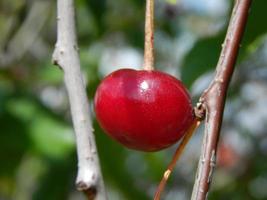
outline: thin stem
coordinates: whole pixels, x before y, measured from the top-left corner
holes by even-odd
[[[162,179],[158,187],[154,197],[154,200],[160,200],[161,193],[162,193],[164,189],[168,179],[174,168],[178,160],[181,156],[187,144],[197,128],[200,124],[200,121],[197,119],[195,119],[193,123],[187,132],[182,141],[178,147],[172,159],[172,160],[168,166],[166,171],[165,171]]]
[[[216,69],[216,75],[208,88],[202,95],[199,102],[202,103],[206,109],[205,134],[204,134],[202,150],[198,166],[194,187],[191,198],[191,200],[206,200],[210,184],[212,180],[212,176],[216,162],[216,158],[217,146],[219,138],[226,96],[228,88],[234,69],[235,63],[237,58],[241,40],[244,32],[249,10],[251,2],[251,0],[236,0],[232,13],[228,29],[220,56]]]
[[[74,4],[73,0],[57,0],[57,18],[58,22],[57,33],[57,41],[53,55],[53,62],[59,66],[64,71],[64,80],[69,97],[72,119],[76,137],[78,160],[78,174],[76,180],[77,189],[86,192],[88,200],[103,200],[107,199],[100,167],[93,131],[88,100],[80,67],[80,63],[77,44],[74,13]]]
[[[145,36],[144,55],[144,64],[143,68],[146,70],[153,70],[154,68],[154,0],[146,0],[146,5],[145,24]]]

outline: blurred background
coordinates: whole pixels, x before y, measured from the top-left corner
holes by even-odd
[[[51,0],[0,0],[0,200],[81,200],[85,197],[75,190],[76,162],[75,140],[72,127],[66,90],[63,83],[61,70],[51,64],[51,57],[56,39],[56,2]],[[267,123],[267,111],[266,107],[267,97],[267,25],[266,0],[253,1],[246,31],[241,47],[236,70],[229,90],[219,148],[217,165],[209,198],[213,200],[267,200],[267,137],[266,133]],[[194,102],[198,100],[199,96],[211,81],[224,38],[233,1],[227,0],[156,0],[155,43],[156,68],[169,73],[182,80],[190,91]],[[110,72],[122,67],[140,68],[142,63],[144,32],[144,0],[76,0],[77,27],[82,69],[87,85],[87,92],[90,103],[92,104],[95,90],[101,79]],[[94,120],[95,134],[105,180],[110,200],[144,200],[151,199],[165,169],[175,150],[176,146],[157,153],[144,153],[126,149],[106,136]],[[189,199],[193,185],[203,133],[202,126],[190,142],[169,181],[163,197],[164,200]]]

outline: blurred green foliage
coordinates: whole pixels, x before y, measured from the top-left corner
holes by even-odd
[[[56,38],[56,5],[55,1],[29,0],[1,0],[0,5],[0,161],[0,200],[44,200],[83,199],[82,195],[74,187],[77,165],[75,143],[67,97],[63,82],[63,72],[51,64],[51,56]],[[257,103],[254,99],[242,99],[243,84],[255,79],[257,83],[266,84],[266,60],[262,54],[266,49],[265,43],[267,29],[266,14],[267,0],[253,1],[248,24],[240,50],[237,73],[241,75],[234,78],[233,89],[229,96],[229,108],[236,108],[236,113],[227,115],[223,129],[222,142],[227,141],[224,137],[233,128],[247,143],[245,150],[240,150],[239,145],[228,148],[236,163],[226,152],[222,152],[209,200],[231,199],[236,200],[267,199],[267,193],[263,191],[267,184],[267,166],[265,161],[267,145],[266,130],[254,132],[244,128],[239,121],[238,112]],[[208,0],[196,1],[176,1],[168,0],[156,2],[156,33],[155,37],[157,66],[159,70],[163,70],[181,78],[192,91],[202,84],[197,81],[214,71],[226,30],[232,2],[225,0],[220,1],[223,8]],[[86,82],[89,101],[93,102],[94,93],[98,84],[105,74],[115,69],[111,64],[121,65],[113,53],[121,49],[130,49],[142,57],[145,0],[116,0],[112,1],[102,0],[77,0],[76,5],[76,15],[81,64]],[[103,172],[109,195],[111,200],[142,200],[151,199],[158,183],[176,147],[156,153],[143,153],[126,149],[105,135],[94,119],[95,134]],[[200,147],[200,131],[178,165],[166,188],[164,199],[189,199],[193,183]],[[43,12],[48,14],[28,19],[29,13]],[[208,5],[213,5],[214,9],[226,11],[218,15],[210,10]],[[252,66],[263,79],[251,78],[254,72],[249,66]],[[29,24],[33,26],[33,32],[25,34],[25,30]],[[132,64],[131,55],[122,52],[121,58],[127,57]],[[42,22],[41,29],[35,31],[34,25]],[[265,117],[265,108],[259,107]],[[197,99],[200,94],[196,93],[192,98]],[[104,59],[106,55],[111,55],[111,59]],[[266,120],[261,123],[266,127]],[[32,20],[25,25],[27,19]],[[105,69],[103,65],[112,68]]]

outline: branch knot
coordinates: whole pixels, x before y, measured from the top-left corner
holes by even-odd
[[[206,113],[206,107],[205,103],[201,102],[198,102],[194,108],[194,114],[197,119],[201,121],[205,119]]]

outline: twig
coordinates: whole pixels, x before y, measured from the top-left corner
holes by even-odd
[[[75,27],[74,12],[74,5],[73,0],[57,0],[57,18],[58,24],[57,41],[53,55],[53,62],[59,66],[64,72],[64,80],[68,93],[70,104],[73,123],[76,136],[78,159],[78,173],[76,181],[77,189],[85,192],[89,200],[103,200],[107,199],[106,196],[103,179],[101,174],[98,156],[95,142],[90,114],[89,105],[87,98],[80,68],[80,63],[79,59]]]
[[[245,28],[246,23],[251,2],[251,0],[236,0],[235,5],[233,9],[231,18],[226,36],[220,56],[216,69],[216,74],[212,82],[206,91],[204,91],[200,99],[200,102],[206,109],[205,134],[204,134],[202,150],[198,166],[198,169],[192,194],[191,200],[202,200],[207,199],[207,196],[212,178],[213,171],[216,163],[216,157],[217,145],[219,137],[227,91],[229,83],[231,79],[237,57],[240,44]]]
[[[155,195],[154,200],[160,200],[160,198],[162,191],[163,191],[168,179],[172,172],[176,164],[176,163],[181,156],[187,144],[197,128],[200,124],[200,120],[196,119],[195,119],[192,125],[187,132],[182,141],[179,145],[172,159],[172,160],[168,166],[167,170],[166,170],[160,183],[156,191]]]
[[[154,0],[146,0],[146,5],[145,24],[145,36],[144,55],[144,64],[143,68],[146,70],[153,70],[154,68]]]
[[[6,50],[0,48],[0,68],[3,68],[11,65],[15,62],[21,59],[24,55],[32,46],[35,40],[39,37],[40,37],[40,32],[44,25],[49,15],[47,14],[51,8],[51,2],[49,1],[43,1],[37,0],[39,1],[33,1],[30,9],[25,20],[14,36],[12,37],[10,41],[8,41],[7,48]]]

